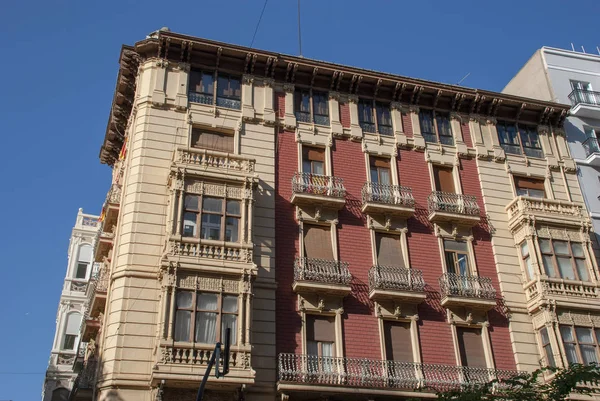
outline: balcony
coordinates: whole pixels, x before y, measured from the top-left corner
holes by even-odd
[[[152,372],[152,383],[158,383],[162,380],[175,380],[180,383],[186,381],[190,384],[199,385],[214,350],[214,345],[207,344],[181,343],[163,340],[160,345],[157,354],[159,359]],[[219,386],[239,386],[243,384],[250,385],[254,383],[254,371],[251,366],[251,353],[249,345],[232,346],[230,352],[230,371],[228,375],[216,381],[213,374],[209,379],[208,388],[212,387],[212,382]],[[223,362],[223,354],[221,354],[221,367]]]
[[[91,359],[85,362],[82,369],[75,380],[71,394],[69,399],[75,401],[92,400],[92,398],[96,381],[96,376],[98,364],[96,360]]]
[[[425,289],[425,284],[421,270],[387,266],[376,266],[371,267],[369,271],[369,298],[374,301],[389,300],[395,300],[418,303],[422,302],[426,298]]]
[[[570,114],[578,117],[589,118],[600,118],[600,92],[596,92],[588,90],[578,89],[574,89],[568,96],[572,105],[570,112]]]
[[[537,311],[541,307],[551,303],[559,307],[572,308],[582,308],[600,311],[600,290],[597,284],[587,281],[581,281],[569,280],[545,277],[538,277],[537,279],[527,283],[524,287],[527,300],[527,306],[530,313]]]
[[[580,227],[587,220],[587,216],[581,207],[571,202],[523,196],[519,196],[506,206],[506,210],[508,214],[508,225],[510,230],[514,232],[524,223],[534,220],[540,223],[546,223],[556,225]]]
[[[471,195],[466,195],[437,191],[433,191],[428,198],[429,221],[436,223],[451,222],[460,225],[473,226],[479,223],[480,219],[480,209],[476,201],[476,197]]]
[[[215,260],[226,262],[251,263],[253,259],[253,245],[249,243],[226,242],[222,241],[201,239],[188,237],[171,236],[168,242],[168,255],[180,258],[192,258],[194,263],[198,263],[202,259],[207,259],[214,263]]]
[[[96,318],[100,313],[104,313],[106,299],[109,280],[109,268],[104,263],[101,267],[90,281],[88,287],[87,296],[88,314],[90,318]]]
[[[362,192],[362,212],[368,214],[381,214],[398,216],[404,218],[409,218],[414,214],[415,208],[415,202],[413,197],[411,188],[395,185],[388,185],[368,182],[363,185]]]
[[[582,145],[585,151],[586,155],[585,164],[592,165],[590,166],[600,167],[600,146],[597,138],[591,137],[583,141]]]
[[[199,175],[222,179],[225,175],[228,178],[238,176],[243,178],[254,175],[255,167],[255,160],[242,157],[238,155],[203,149],[194,149],[178,148],[175,153],[173,160],[174,164],[192,170],[197,175]]]
[[[486,310],[493,308],[496,304],[496,291],[493,286],[490,278],[486,277],[458,275],[454,273],[445,273],[439,278],[439,282],[442,296],[441,305],[448,308],[464,306]]]
[[[407,391],[433,392],[460,388],[466,385],[485,383],[494,379],[507,379],[519,373],[515,371],[490,369],[479,367],[468,367],[368,359],[329,357],[321,357],[313,355],[279,354],[278,361],[278,391],[292,390],[304,392],[309,391],[319,393],[325,392],[340,393],[357,393],[361,387],[369,389],[368,395],[393,395],[393,391],[400,395]]]
[[[291,202],[296,205],[304,205],[321,206],[338,210],[344,208],[346,192],[342,179],[334,176],[330,176],[307,173],[296,173],[292,180],[292,192]]]
[[[330,260],[310,258],[296,258],[294,265],[294,277],[293,290],[296,292],[322,292],[329,294],[343,296],[348,295],[351,291],[350,284],[352,277],[348,269],[348,263],[335,260]]]

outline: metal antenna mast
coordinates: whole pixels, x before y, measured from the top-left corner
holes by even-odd
[[[302,47],[301,30],[301,26],[300,7],[300,0],[298,0],[298,32],[299,50],[299,54],[301,58],[302,56]]]

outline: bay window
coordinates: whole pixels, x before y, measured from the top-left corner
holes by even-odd
[[[222,198],[190,194],[187,194],[184,199],[183,227],[182,234],[185,237],[193,237],[202,239],[235,242],[239,241],[241,210],[241,205],[239,200],[234,200]]]
[[[535,278],[535,274],[532,263],[529,247],[527,241],[524,241],[520,246],[521,252],[521,256],[526,273],[529,280],[533,280]]]
[[[79,336],[79,332],[81,324],[82,315],[78,312],[68,313],[67,317],[61,347],[62,350],[74,350],[77,344],[77,340]]]
[[[565,325],[560,325],[560,331],[567,360],[569,364],[582,364],[586,365],[599,362],[598,353],[598,340],[600,337],[600,329],[596,328],[595,329],[586,327],[576,327]]]
[[[92,246],[88,244],[84,244],[79,247],[78,253],[76,270],[74,275],[76,279],[86,279],[88,275],[88,269],[90,265],[92,258]]]
[[[296,89],[294,96],[294,108],[296,119],[301,122],[310,123],[314,123],[318,125],[329,125],[329,103],[328,94],[324,92],[315,91],[311,89]]]
[[[548,277],[575,280],[588,281],[589,278],[585,255],[582,243],[550,239],[539,238],[539,243],[544,269]]]
[[[227,328],[231,329],[231,345],[237,345],[238,313],[238,296],[219,293],[208,292],[180,291],[176,292],[176,299],[174,327],[174,340],[177,341],[207,344],[213,344],[218,341],[225,342],[224,336]]]
[[[547,327],[543,327],[540,331],[540,336],[542,348],[544,353],[545,361],[545,366],[555,367],[556,365],[553,354]]]

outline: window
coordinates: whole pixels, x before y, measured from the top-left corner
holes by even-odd
[[[580,363],[586,365],[599,362],[598,355],[598,338],[600,338],[600,329],[595,329],[584,327],[576,327],[561,325],[560,330],[561,335],[567,359],[570,364]]]
[[[461,327],[457,327],[456,329],[460,355],[461,366],[478,367],[487,367],[483,345],[481,329],[476,329]]]
[[[514,180],[517,196],[528,196],[538,198],[545,198],[544,180],[540,179],[531,178],[525,177],[514,176]]]
[[[520,246],[521,251],[521,255],[523,262],[523,264],[525,267],[528,278],[531,280],[535,278],[535,274],[533,268],[531,257],[528,244],[525,240]]]
[[[393,128],[390,107],[390,105],[379,102],[376,102],[376,112],[377,118],[378,132],[383,135],[393,135]]]
[[[454,179],[453,174],[453,169],[439,166],[433,166],[434,182],[436,191],[444,192],[449,193],[455,193]]]
[[[69,390],[63,387],[62,387],[55,389],[52,393],[51,401],[67,401],[69,400],[70,392]]]
[[[325,157],[325,149],[314,148],[303,146],[302,149],[303,158],[302,159],[302,165],[303,173],[313,174],[320,175],[325,175],[325,167],[324,163]]]
[[[600,129],[597,129],[589,127],[584,127],[584,130],[586,138],[582,144],[586,152],[586,156],[595,153],[600,153],[600,147],[598,141],[598,137],[600,133]],[[599,101],[600,103],[600,96]]]
[[[506,153],[518,155],[524,154],[530,157],[540,158],[544,158],[539,137],[536,128],[531,126],[522,125],[503,122],[498,122],[496,125],[500,144]]]
[[[239,235],[241,212],[241,201],[189,194],[185,196],[184,202],[183,237],[198,237],[202,239],[235,242],[239,242]],[[203,208],[199,211],[199,205]]]
[[[308,355],[323,357],[335,357],[335,317],[331,316],[324,316],[306,315],[306,346]]]
[[[589,279],[584,250],[581,243],[539,238],[539,245],[542,256],[543,265],[546,273],[549,277],[575,280],[588,281]]]
[[[592,86],[589,82],[572,80],[570,82],[573,90],[586,91],[590,91],[592,90]]]
[[[545,362],[545,366],[555,367],[556,366],[548,333],[546,326],[540,330],[540,334],[541,344],[544,352]]]
[[[377,264],[380,266],[392,266],[405,267],[400,238],[398,235],[387,234],[376,232],[375,237]]]
[[[390,321],[384,321],[383,327],[384,331],[385,348],[386,360],[402,362],[414,362],[411,339],[410,323]]]
[[[231,336],[230,340],[232,345],[237,345],[238,298],[236,295],[229,295],[217,293],[186,291],[178,291],[176,295],[176,304],[174,336],[174,341],[194,342],[198,343],[211,344],[218,341],[225,342],[224,336],[227,328],[231,328]]]
[[[191,146],[195,148],[199,148],[217,151],[227,153],[234,153],[234,135],[216,132],[212,132],[197,128],[192,128],[192,135]]]
[[[79,331],[81,324],[81,314],[77,312],[73,312],[68,314],[65,326],[65,331],[63,339],[62,348],[64,350],[74,350],[76,345],[77,339],[79,335]]]
[[[471,275],[469,265],[469,253],[467,243],[450,240],[443,240],[446,265],[447,272],[462,276],[467,276]]]
[[[206,104],[235,109],[241,109],[241,82],[239,78],[224,74],[218,74],[214,72],[210,72],[197,70],[190,71],[190,81],[188,97],[191,102]],[[215,79],[217,83],[216,88],[216,103],[215,100]]]
[[[294,96],[294,104],[295,114],[298,121],[308,123],[313,122],[319,125],[329,125],[329,103],[328,94],[324,92],[313,91],[312,89],[296,89]]]
[[[389,104],[387,104],[366,99],[360,99],[358,105],[359,123],[364,132],[374,133],[378,132],[383,135],[393,135],[393,130],[390,107]]]
[[[332,246],[331,233],[329,227],[306,224],[304,224],[304,251],[305,257],[313,259],[334,260]]]
[[[390,160],[388,159],[373,157],[369,157],[370,165],[370,177],[371,183],[377,184],[388,185],[392,185],[390,165]]]
[[[448,114],[429,110],[420,110],[419,115],[421,133],[426,142],[436,143],[438,142],[445,145],[454,145],[454,142]]]
[[[373,110],[373,101],[371,100],[359,99],[358,107],[359,123],[364,132],[376,133],[376,128]]]
[[[86,279],[88,273],[88,269],[90,265],[92,258],[92,250],[93,250],[92,246],[88,244],[84,244],[79,247],[77,261],[77,266],[75,272],[75,279]]]

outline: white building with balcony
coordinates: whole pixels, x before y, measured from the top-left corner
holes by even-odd
[[[571,154],[577,165],[579,182],[593,223],[596,239],[600,242],[598,235],[600,231],[600,148],[599,144],[600,132],[600,55],[586,53],[547,47],[543,47],[537,51],[504,88],[503,92],[571,105],[564,127]]]
[[[90,279],[95,273],[97,266],[93,261],[93,244],[100,224],[97,216],[85,214],[80,207],[73,229],[68,250],[68,260],[66,273],[60,299],[56,320],[56,329],[51,351],[51,355],[45,378],[42,396],[42,401],[68,401],[69,394],[84,356],[86,344],[80,342],[80,332],[82,319],[85,314],[86,290]]]

